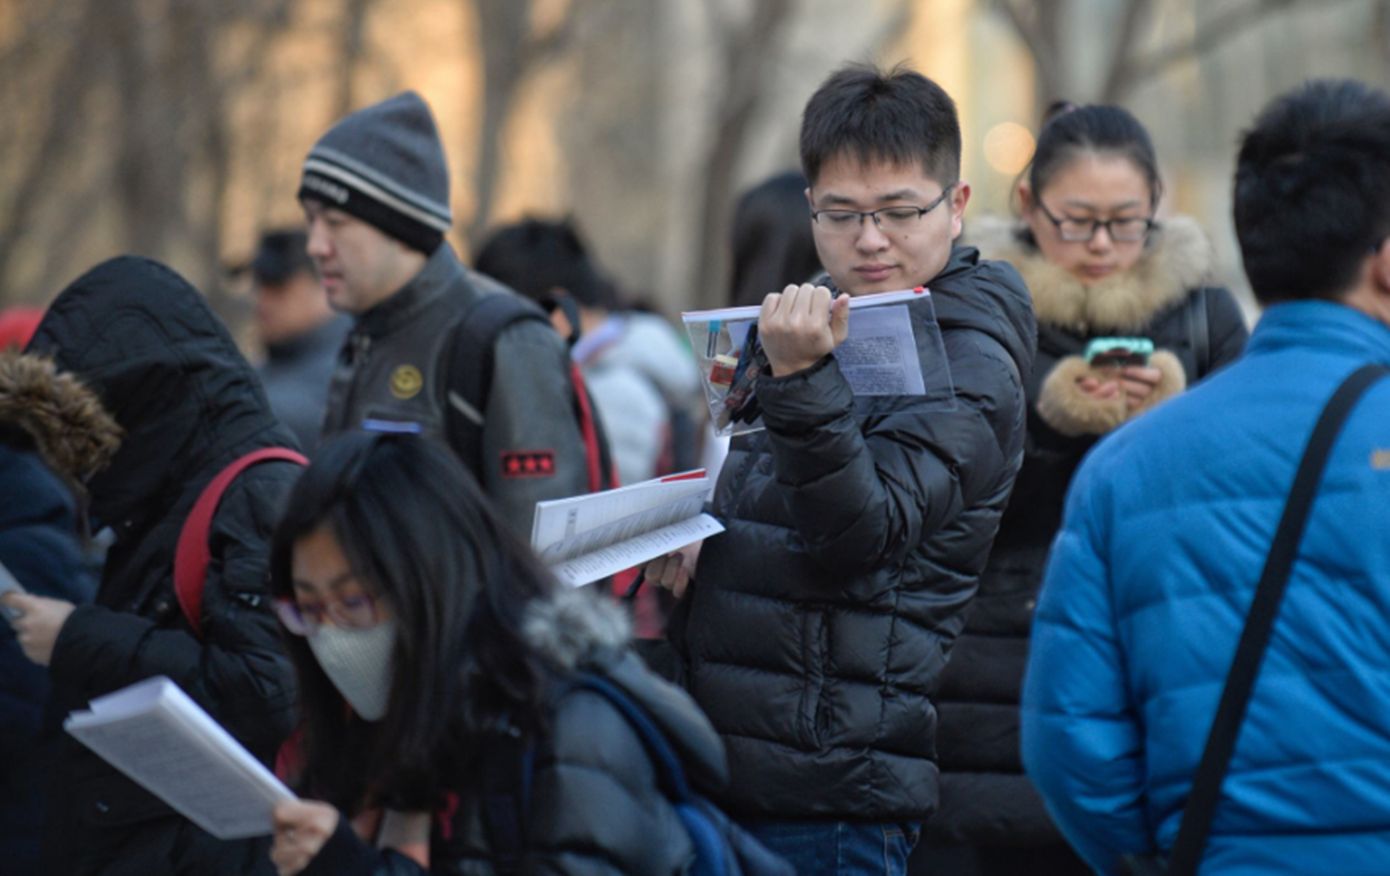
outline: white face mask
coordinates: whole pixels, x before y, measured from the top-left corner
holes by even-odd
[[[379,721],[385,714],[389,700],[392,669],[392,654],[397,632],[394,620],[386,620],[372,627],[363,629],[347,629],[323,625],[306,637],[308,645],[325,673],[359,716],[368,721]]]

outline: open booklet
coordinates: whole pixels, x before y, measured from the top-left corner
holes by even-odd
[[[272,833],[271,809],[279,800],[296,799],[290,790],[166,676],[156,676],[90,701],[90,709],[74,711],[64,722],[64,729],[115,767],[213,836],[226,840]]]
[[[561,582],[578,587],[659,557],[691,543],[723,531],[723,525],[701,510],[712,485],[703,470],[694,470],[602,492],[537,503],[532,532],[532,546]]]
[[[941,366],[924,377],[923,350],[939,353],[943,348],[931,305],[930,291],[920,288],[851,297],[848,337],[832,352],[853,392],[858,396],[942,394],[951,396],[950,383],[944,355],[930,355],[928,360]],[[717,435],[739,434],[762,428],[756,394],[757,379],[766,369],[766,360],[757,339],[758,306],[751,306],[682,313],[703,380],[712,420]],[[910,305],[928,310],[929,318],[919,320],[915,331]]]

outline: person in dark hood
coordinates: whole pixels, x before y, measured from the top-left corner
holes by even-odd
[[[191,508],[209,481],[230,463],[258,447],[294,446],[291,434],[275,420],[253,371],[197,290],[169,268],[145,258],[123,257],[102,263],[74,282],[53,302],[28,350],[53,357],[59,369],[77,376],[90,386],[126,435],[111,463],[88,479],[91,516],[114,532],[94,604],[77,606],[65,601],[27,597],[6,600],[24,615],[15,622],[27,656],[50,669],[55,720],[92,699],[152,676],[168,675],[259,758],[269,761],[293,725],[294,680],[264,588],[268,543],[281,500],[299,472],[290,462],[268,461],[251,467],[231,483],[211,522],[199,636],[180,609],[173,583],[175,543]],[[265,838],[222,843],[187,821],[72,739],[66,738],[43,842],[46,872],[70,874],[249,873],[268,870]]]
[[[0,562],[28,593],[78,604],[91,601],[97,585],[87,566],[79,519],[79,483],[85,473],[102,467],[118,447],[119,429],[90,390],[70,375],[58,373],[50,360],[14,352],[0,352],[0,497]],[[46,804],[42,781],[54,743],[39,733],[50,688],[47,670],[28,660],[9,625],[0,623],[0,860],[10,876],[39,875],[39,835]]]
[[[815,243],[828,276],[820,285],[792,285],[764,299],[758,329],[771,370],[756,385],[765,431],[736,436],[715,492],[714,507],[727,530],[702,546],[649,564],[647,578],[682,589],[696,558],[680,646],[686,656],[689,688],[723,736],[735,782],[725,802],[759,838],[805,873],[902,873],[922,825],[938,803],[933,692],[964,618],[1022,458],[1025,423],[1024,381],[1031,366],[1036,329],[1026,290],[1015,270],[955,244],[971,189],[959,177],[960,137],[954,103],[940,87],[913,71],[849,67],[830,76],[805,107],[800,145]],[[944,394],[855,397],[832,351],[846,338],[850,297],[922,286],[932,294],[907,306],[925,375],[949,366],[952,390]],[[921,337],[939,330],[941,354],[921,347]]]

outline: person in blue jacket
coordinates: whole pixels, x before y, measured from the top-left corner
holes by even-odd
[[[1023,762],[1064,834],[1091,866],[1103,873],[1123,872],[1126,856],[1164,854],[1172,847],[1224,681],[1300,457],[1323,407],[1344,378],[1367,363],[1390,362],[1390,95],[1354,81],[1308,82],[1270,104],[1242,140],[1234,182],[1234,218],[1246,273],[1265,311],[1242,357],[1224,371],[1104,439],[1083,463],[1068,495],[1063,527],[1054,545],[1038,608],[1023,698]],[[1360,400],[1333,446],[1224,783],[1199,872],[1384,874],[1390,866],[1390,530],[1390,379],[1382,379]]]

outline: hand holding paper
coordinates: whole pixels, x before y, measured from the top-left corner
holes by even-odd
[[[844,342],[849,332],[849,296],[843,293],[832,301],[829,288],[804,284],[800,286],[789,285],[780,293],[770,293],[762,303],[758,322],[761,341],[774,376],[781,377],[810,368]]]

